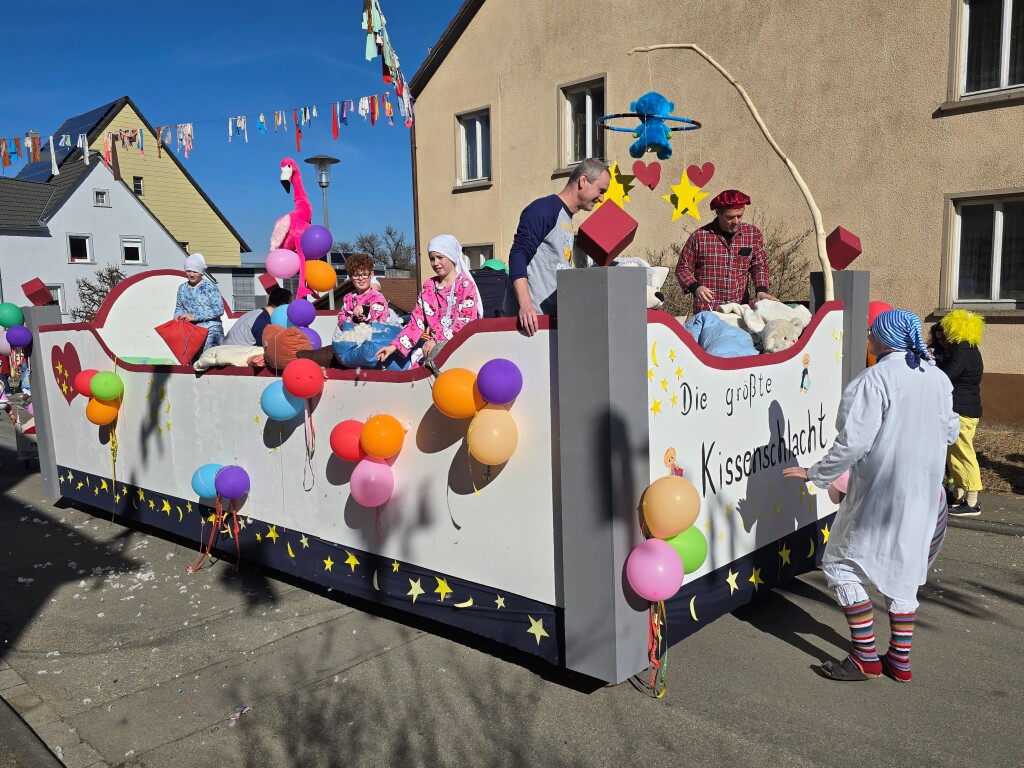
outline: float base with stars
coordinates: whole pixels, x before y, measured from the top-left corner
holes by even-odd
[[[560,271],[558,329],[545,318],[533,339],[517,333],[514,318],[474,321],[436,359],[443,371],[478,371],[498,357],[504,370],[521,372],[521,391],[496,395],[515,423],[508,461],[489,468],[473,457],[471,420],[441,413],[429,371],[328,370],[321,393],[308,399],[308,412],[287,421],[270,421],[260,407],[262,392],[278,378],[264,369],[225,367],[198,374],[174,362],[154,329],[170,314],[183,273],[159,270],[126,280],[113,290],[93,323],[62,324],[54,306],[27,309],[44,489],[129,525],[141,523],[194,542],[198,553],[211,541],[218,568],[255,564],[380,605],[455,627],[601,680],[619,682],[648,666],[648,606],[625,583],[625,558],[643,538],[639,513],[643,490],[660,477],[682,475],[695,486],[702,502],[683,561],[689,565],[681,590],[667,602],[668,636],[674,642],[819,562],[835,505],[800,482],[782,480],[781,467],[819,459],[833,438],[836,409],[858,345],[863,366],[863,335],[867,279],[818,309],[798,345],[781,353],[733,360],[710,357],[667,313],[644,310],[646,285],[640,270],[592,269]],[[406,428],[400,451],[388,461],[394,489],[379,508],[363,507],[352,495],[356,464],[341,459],[331,448],[359,456],[360,447],[331,431],[346,420],[362,421],[387,413]],[[124,385],[115,420],[109,427],[91,424],[74,382],[84,370],[115,371]],[[252,482],[247,493],[222,505],[192,489],[193,473],[204,464],[242,467]],[[329,339],[336,317],[323,312],[311,326]]]

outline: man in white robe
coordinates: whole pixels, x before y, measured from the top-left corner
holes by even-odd
[[[810,468],[791,467],[784,470],[784,476],[808,480],[823,489],[849,469],[847,493],[836,516],[823,557],[823,569],[850,626],[854,652],[841,662],[826,662],[821,671],[830,678],[844,681],[872,679],[883,673],[903,682],[911,679],[909,656],[917,606],[917,590],[927,579],[929,549],[936,526],[936,506],[942,484],[947,447],[957,439],[960,421],[952,409],[952,388],[947,378],[930,363],[917,316],[902,309],[881,313],[869,329],[869,348],[879,361],[852,380],[844,392],[837,417],[837,438],[826,456]],[[872,605],[864,586],[873,584],[886,598],[892,634],[888,652],[880,658],[875,650]]]

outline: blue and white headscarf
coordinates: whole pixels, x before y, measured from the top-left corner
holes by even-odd
[[[871,332],[877,341],[892,350],[906,350],[905,360],[909,368],[921,368],[921,359],[932,359],[921,336],[921,324],[919,318],[911,312],[901,309],[892,309],[879,314],[871,325]]]

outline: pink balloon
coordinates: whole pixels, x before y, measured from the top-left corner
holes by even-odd
[[[0,330],[0,355],[7,355],[11,354],[12,349],[6,337],[6,330]]]
[[[393,471],[386,461],[372,457],[366,457],[358,462],[352,473],[350,481],[350,491],[353,499],[364,507],[375,508],[387,503],[393,493],[395,482]]]
[[[27,405],[26,409],[28,413],[30,416],[34,416],[34,410],[33,405],[31,402]]]
[[[269,253],[265,262],[267,271],[276,278],[285,279],[292,277],[299,271],[300,261],[297,253],[286,249],[277,249]]]
[[[684,568],[680,555],[672,546],[663,540],[651,538],[636,546],[629,556],[626,563],[626,578],[633,589],[642,599],[652,602],[667,600],[676,594],[683,582]]]
[[[849,476],[849,471],[846,471],[828,486],[828,492],[829,498],[838,505],[847,492]]]

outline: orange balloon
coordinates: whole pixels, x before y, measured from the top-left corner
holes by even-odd
[[[101,426],[110,424],[117,418],[120,401],[116,400],[105,401],[91,398],[86,407],[86,417],[91,423]]]
[[[518,432],[513,416],[502,406],[486,405],[476,415],[470,425],[467,438],[468,448],[471,455],[481,463],[488,466],[498,466],[507,462],[515,452],[518,442]]]
[[[652,535],[661,539],[669,539],[681,533],[694,523],[699,513],[701,502],[697,490],[689,480],[678,476],[667,476],[655,480],[644,493],[642,505],[644,518]]]
[[[877,360],[876,356],[871,353],[869,348],[866,354],[866,361],[868,368],[876,364]]]
[[[330,265],[323,261],[317,260],[310,260],[305,263],[305,276],[307,285],[310,289],[318,292],[322,292],[330,290],[334,288],[337,282],[337,276],[334,270]]]
[[[435,406],[443,413],[451,418],[460,419],[471,418],[486,404],[476,388],[477,375],[470,370],[458,368],[444,371],[437,378],[433,386],[432,395]]]
[[[360,434],[360,444],[363,450],[370,456],[381,459],[388,459],[395,455],[401,450],[404,440],[404,430],[400,422],[392,416],[385,414],[379,414],[368,419],[364,424]]]

